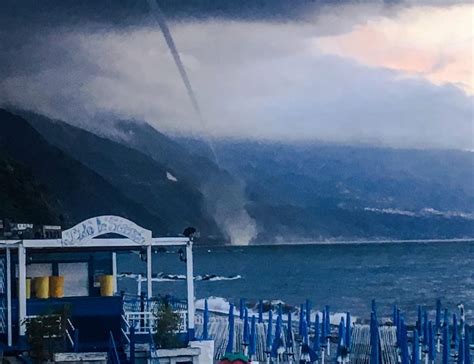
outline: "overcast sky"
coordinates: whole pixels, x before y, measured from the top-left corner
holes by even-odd
[[[0,29],[0,102],[4,105],[29,109],[76,124],[93,123],[100,124],[102,118],[120,118],[146,120],[162,132],[212,136],[296,141],[319,140],[349,143],[364,143],[402,147],[473,149],[473,39],[474,5],[467,3],[445,4],[441,1],[386,4],[378,2],[318,6],[303,1],[303,5],[286,17],[283,9],[277,7],[273,18],[271,8],[254,16],[229,14],[206,16],[188,17],[164,8],[174,38],[202,110],[205,124],[197,120],[173,60],[159,29],[145,13],[135,14],[136,8],[129,10],[134,19],[125,25],[115,21],[107,21],[85,14],[74,17],[62,16],[63,7],[36,21],[34,8],[26,21],[10,8],[1,16],[9,21]],[[96,16],[102,10],[93,9]],[[142,2],[136,2],[142,10]]]

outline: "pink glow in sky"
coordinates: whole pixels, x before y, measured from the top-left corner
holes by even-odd
[[[449,83],[455,85],[469,94],[474,94],[473,60],[473,39],[474,5],[459,5],[448,7],[431,7],[423,6],[405,9],[401,11],[394,17],[385,17],[381,16],[370,20],[366,23],[355,27],[349,32],[341,35],[314,38],[314,44],[319,51],[340,56],[352,58],[365,65],[376,67],[383,67],[399,71],[403,75],[411,77],[422,77],[437,85]]]

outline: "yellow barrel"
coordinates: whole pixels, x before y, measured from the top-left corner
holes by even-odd
[[[44,276],[42,277],[36,277],[34,281],[35,290],[36,298],[45,299],[49,298],[49,278],[48,276]]]
[[[64,297],[64,276],[50,276],[49,279],[49,293],[50,297],[55,298],[60,298]]]
[[[113,275],[104,275],[100,277],[100,292],[101,296],[113,296],[114,286],[114,284]]]
[[[27,299],[31,298],[31,285],[32,279],[30,278],[26,278],[26,297]]]

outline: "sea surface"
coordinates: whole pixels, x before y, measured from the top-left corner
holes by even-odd
[[[355,316],[365,318],[369,316],[371,300],[375,298],[380,315],[390,316],[393,304],[397,304],[405,313],[408,320],[414,320],[418,304],[434,310],[437,297],[442,300],[443,305],[454,311],[459,304],[464,304],[468,321],[472,322],[474,314],[474,242],[411,242],[407,243],[356,243],[334,244],[260,246],[235,247],[194,247],[195,290],[196,298],[220,297],[236,304],[242,297],[251,304],[261,300],[280,300],[288,304],[297,306],[309,298],[314,308],[321,308],[328,304],[333,312],[349,311]],[[185,297],[185,281],[179,280],[185,272],[185,263],[181,261],[176,251],[154,253],[153,258],[154,274],[161,273],[161,282],[154,282],[154,294]],[[118,272],[145,273],[145,264],[137,254],[119,254]],[[119,289],[136,292],[137,282],[132,278],[122,278],[119,283]]]

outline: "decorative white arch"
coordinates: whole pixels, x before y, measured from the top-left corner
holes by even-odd
[[[113,233],[127,238],[138,245],[151,245],[152,232],[139,226],[135,223],[125,218],[111,215],[105,215],[103,216],[94,217],[83,221],[71,228],[62,232],[62,244],[65,246],[86,246],[95,238],[102,235]]]

